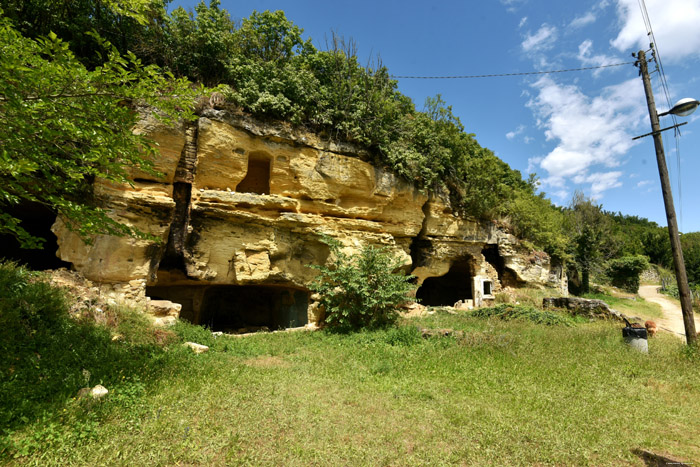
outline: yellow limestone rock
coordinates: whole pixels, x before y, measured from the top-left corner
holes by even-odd
[[[152,235],[155,241],[97,235],[88,246],[59,219],[53,228],[58,238],[60,256],[88,278],[143,300],[147,284],[162,292],[173,286],[171,299],[183,303],[182,314],[198,320],[214,288],[226,285],[286,287],[268,295],[276,308],[293,309],[308,301],[308,320],[315,323],[324,316],[315,299],[308,295],[308,287],[318,272],[308,266],[327,263],[330,249],[320,240],[323,233],[339,240],[350,255],[368,244],[383,246],[400,258],[405,270],[417,276],[417,284],[448,275],[458,264],[473,292],[466,303],[478,305],[505,287],[528,283],[560,286],[566,282],[564,271],[553,266],[546,255],[523,251],[516,239],[493,224],[455,216],[444,194],[427,195],[386,169],[369,164],[366,152],[351,145],[321,140],[319,136],[294,130],[291,126],[263,124],[218,110],[206,110],[195,128],[183,125],[167,128],[148,116],[134,130],[154,140],[160,153],[154,165],[164,176],[135,172],[133,186],[97,182],[95,191],[112,217]],[[283,322],[299,325],[296,315]],[[181,243],[173,243],[178,233]],[[232,305],[231,313],[240,313]]]
[[[158,156],[154,161],[154,170],[162,174],[161,176],[154,175],[145,171],[136,169],[132,171],[132,179],[139,179],[172,184],[174,179],[175,172],[185,143],[185,138],[184,129],[182,124],[175,126],[167,126],[157,119],[153,114],[142,114],[142,118],[134,129],[134,133],[147,136],[155,145],[158,151]]]

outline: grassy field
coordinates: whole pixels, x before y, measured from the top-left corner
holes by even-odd
[[[599,299],[604,301],[612,308],[628,316],[634,317],[635,316],[646,319],[662,318],[661,306],[655,303],[648,302],[637,295],[620,293],[614,295],[610,293],[589,293],[583,297],[593,299]]]
[[[648,356],[633,351],[622,343],[619,326],[606,323],[548,326],[443,313],[404,323],[401,328],[347,335],[312,332],[262,334],[244,338],[214,337],[190,326],[179,326],[180,335],[212,345],[212,351],[196,356],[178,344],[149,350],[157,364],[140,361],[138,366],[128,367],[118,378],[101,381],[112,391],[103,402],[89,404],[66,397],[5,433],[4,461],[12,465],[515,465],[644,465],[633,449],[642,449],[688,461],[700,461],[700,360],[669,335],[650,340]],[[463,337],[421,339],[415,326],[464,330]]]

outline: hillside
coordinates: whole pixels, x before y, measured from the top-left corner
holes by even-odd
[[[194,118],[187,110],[193,100],[199,99],[193,110],[198,113],[213,91],[226,106],[264,121],[281,121],[336,143],[348,142],[365,148],[373,164],[388,169],[422,189],[448,198],[452,211],[465,217],[497,222],[503,228],[557,260],[567,262],[580,276],[593,274],[601,280],[608,260],[633,255],[646,255],[653,263],[669,266],[667,234],[653,222],[606,212],[595,201],[576,196],[566,208],[555,208],[543,193],[536,193],[537,177],[523,178],[476,141],[439,96],[428,100],[420,112],[408,97],[398,92],[388,70],[378,62],[371,66],[360,66],[353,41],[333,36],[326,50],[317,50],[299,27],[288,21],[282,11],[255,13],[236,25],[216,1],[200,3],[192,13],[179,8],[169,14],[160,3],[147,2],[132,11],[111,9],[109,4],[93,0],[50,12],[28,4],[3,3],[3,40],[12,45],[17,62],[3,69],[4,96],[17,96],[3,108],[8,124],[1,130],[6,149],[24,162],[3,174],[1,206],[4,222],[0,233],[8,234],[4,256],[13,257],[17,245],[40,247],[28,230],[47,215],[42,209],[65,216],[84,237],[97,233],[142,235],[123,224],[115,223],[96,207],[89,183],[96,175],[117,182],[128,182],[128,166],[151,167],[155,153],[143,154],[145,136],[129,134],[138,117],[127,107],[146,102],[179,119]],[[102,75],[109,69],[123,74],[109,81],[91,73],[99,63]],[[689,270],[695,271],[696,244],[687,241]],[[33,41],[52,32],[57,35],[45,46]],[[32,186],[35,179],[47,180],[40,192]],[[600,226],[594,231],[583,231],[581,222]],[[94,28],[102,37],[101,41],[85,33]],[[65,116],[92,115],[67,123]],[[39,237],[50,237],[45,227],[36,229]],[[192,83],[206,84],[214,89],[194,89]],[[66,104],[80,106],[81,111],[67,111]],[[691,271],[691,282],[698,283],[700,279]],[[51,131],[37,135],[37,126]],[[161,72],[173,72],[176,82]],[[53,144],[56,134],[65,143]],[[24,70],[21,63],[37,63]],[[67,91],[66,98],[51,97]],[[120,60],[117,54],[134,53]],[[163,68],[142,67],[145,63]]]

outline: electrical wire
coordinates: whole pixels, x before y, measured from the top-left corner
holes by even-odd
[[[668,109],[672,108],[671,99],[666,77],[659,52],[648,12],[646,7],[645,0],[638,0],[638,2],[645,25],[647,31],[647,35],[650,39],[650,46],[652,50],[652,57],[656,65],[656,69],[659,73],[662,90],[667,103]],[[681,170],[680,145],[680,131],[677,126],[674,130],[676,151],[677,186],[678,196],[680,230],[683,231],[683,206],[682,193]],[[674,125],[678,124],[675,114],[670,114]]]
[[[421,76],[399,75],[391,75],[390,77],[394,79],[467,79],[480,78],[503,77],[550,74],[559,73],[591,70],[614,67],[634,64],[636,62],[626,62],[620,63],[588,67],[577,68],[557,70],[540,71],[496,74],[469,75],[447,76]]]

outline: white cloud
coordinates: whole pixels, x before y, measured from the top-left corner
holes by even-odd
[[[636,186],[639,188],[649,185],[653,183],[653,181],[649,180],[642,180],[638,182]]]
[[[556,147],[538,162],[540,168],[545,170],[548,175],[543,181],[544,185],[564,189],[568,180],[577,184],[590,183],[593,196],[599,196],[606,190],[620,186],[621,171],[605,172],[600,168],[612,168],[620,165],[622,156],[636,143],[632,141],[631,131],[638,127],[645,115],[644,96],[641,81],[635,78],[621,84],[605,87],[597,97],[586,96],[578,86],[559,84],[549,77],[542,77],[531,86],[538,92],[528,103],[547,139],[556,143]],[[597,171],[591,174],[591,168]]]
[[[531,173],[535,172],[536,167],[538,166],[542,159],[542,157],[533,157],[528,159],[528,163],[527,172],[528,174]]]
[[[519,4],[525,3],[528,1],[526,0],[500,0],[501,3],[507,7],[507,11],[511,13],[515,13]]]
[[[582,16],[576,17],[569,25],[569,27],[577,29],[583,27],[596,21],[596,15],[592,12],[588,12]]]
[[[523,27],[527,22],[528,21],[528,17],[526,16],[521,19],[518,26],[519,29]]]
[[[506,138],[510,140],[514,139],[517,136],[523,133],[523,132],[526,128],[525,125],[520,125],[513,131],[511,131],[506,134]]]
[[[691,56],[700,57],[700,0],[646,0],[647,9],[661,57],[673,61]],[[649,46],[650,40],[647,35],[638,0],[616,0],[618,15],[622,28],[617,37],[610,42],[614,47],[623,52],[635,52],[640,49],[646,50]]]
[[[527,34],[521,45],[523,50],[528,53],[529,53],[547,50],[552,48],[557,38],[557,28],[553,26],[549,26],[548,24],[543,24],[537,32],[533,34]]]
[[[622,186],[622,182],[618,179],[624,174],[620,171],[614,171],[612,172],[591,174],[586,180],[586,182],[591,183],[591,197],[599,200],[602,196],[604,191]]]
[[[579,50],[577,57],[584,66],[604,66],[619,62],[620,60],[613,57],[602,54],[593,54],[593,41],[589,39],[582,41],[578,48]],[[594,71],[595,76],[599,75],[604,69],[599,69]]]
[[[558,190],[552,193],[555,196],[561,200],[566,200],[569,198],[570,194],[570,192],[566,190]]]

